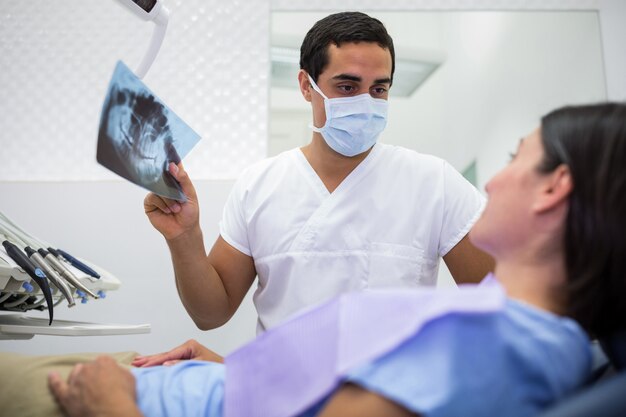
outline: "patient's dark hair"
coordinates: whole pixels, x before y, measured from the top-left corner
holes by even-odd
[[[340,12],[326,17],[316,22],[306,35],[301,46],[300,55],[300,68],[304,70],[317,82],[319,76],[328,64],[329,60],[328,48],[332,43],[338,47],[345,43],[372,42],[377,44],[390,52],[392,60],[391,79],[395,69],[395,54],[393,41],[382,22],[361,12]]]
[[[554,111],[543,117],[541,125],[541,133],[545,156],[538,169],[543,172],[551,172],[559,165],[566,164],[570,170],[574,185],[569,200],[569,206],[564,237],[565,259],[568,277],[567,294],[568,315],[577,320],[593,337],[604,337],[617,330],[626,330],[626,104],[614,103],[565,107]]]

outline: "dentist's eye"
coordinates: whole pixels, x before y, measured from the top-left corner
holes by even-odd
[[[383,87],[376,87],[372,89],[372,95],[375,96],[380,96],[384,95],[387,91],[387,88]]]
[[[356,91],[356,87],[355,87],[351,85],[339,85],[338,88],[341,91],[345,93],[352,93]]]

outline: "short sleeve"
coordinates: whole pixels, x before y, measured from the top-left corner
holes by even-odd
[[[221,237],[229,244],[246,255],[252,256],[248,239],[248,230],[247,223],[244,212],[244,207],[246,194],[245,177],[241,176],[236,182],[230,193],[223,210],[222,219],[219,226]]]
[[[423,417],[450,417],[481,416],[519,417],[534,416],[541,410],[571,392],[586,380],[589,367],[588,341],[579,327],[572,321],[530,308],[517,306],[510,302],[505,311],[482,314],[448,314],[430,322],[421,331],[387,354],[349,373],[346,380],[384,397]]]
[[[357,369],[350,374],[347,380],[399,404],[411,411],[427,417],[442,416],[494,415],[488,412],[494,410],[494,405],[484,398],[485,392],[496,397],[506,398],[507,387],[500,382],[507,379],[505,367],[500,366],[502,360],[501,349],[495,331],[497,315],[488,315],[449,315],[433,321],[414,337],[386,355],[367,365]]]
[[[446,162],[444,162],[443,173],[444,179],[443,218],[438,251],[440,256],[446,255],[470,230],[481,214],[486,201],[485,197],[468,181],[457,171]]]

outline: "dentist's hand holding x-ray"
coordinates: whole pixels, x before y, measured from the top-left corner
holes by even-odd
[[[144,205],[145,211],[151,223],[158,231],[162,233],[166,241],[175,239],[186,233],[190,232],[195,228],[199,228],[199,209],[195,189],[181,163],[177,165],[173,163],[169,164],[168,170],[180,184],[185,194],[189,198],[188,202],[184,204],[175,200],[166,199],[155,194],[151,193],[145,198]]]
[[[144,201],[144,209],[151,223],[164,237],[171,252],[178,292],[188,312],[200,329],[207,329],[217,327],[225,323],[234,313],[245,295],[256,275],[252,258],[241,253],[219,238],[207,258],[202,232],[199,223],[199,209],[196,191],[182,164],[175,165],[171,163],[168,170],[180,184],[189,201],[183,203],[162,197],[152,193],[148,194]]]

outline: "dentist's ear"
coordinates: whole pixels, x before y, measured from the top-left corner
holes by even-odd
[[[306,101],[311,102],[311,93],[312,87],[309,80],[307,72],[301,69],[298,73],[298,79],[300,90],[302,94]]]
[[[534,211],[538,214],[544,213],[557,207],[566,202],[573,188],[573,182],[569,168],[564,164],[560,164],[553,172],[546,175],[546,180],[542,185],[538,196],[534,205],[532,206]]]

